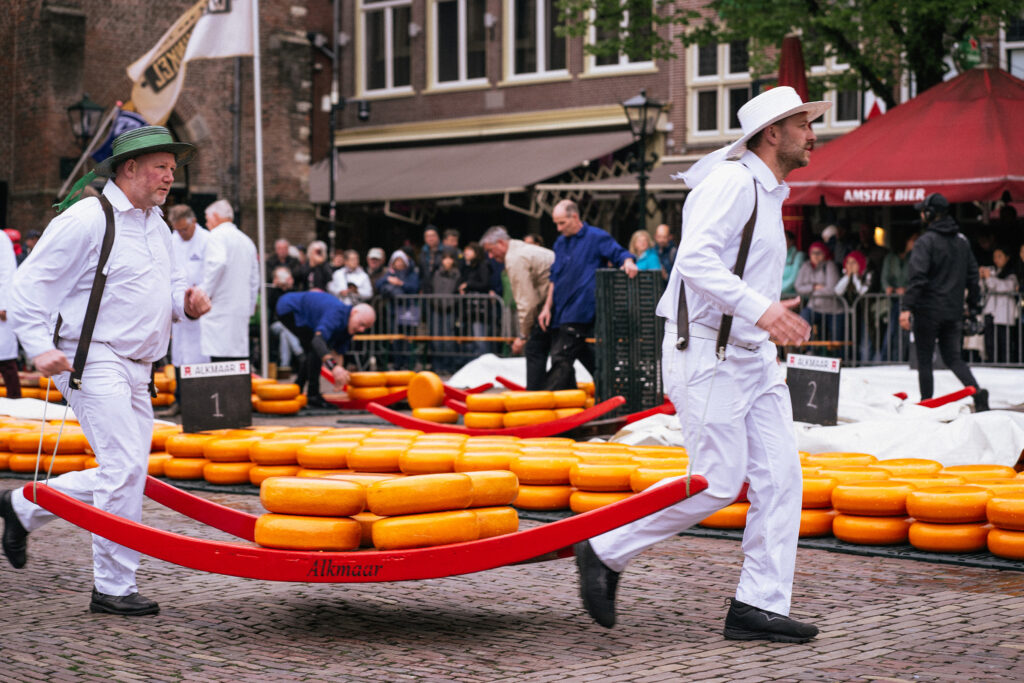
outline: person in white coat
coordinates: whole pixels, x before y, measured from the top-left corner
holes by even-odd
[[[336,296],[343,302],[353,306],[359,303],[369,302],[373,295],[373,288],[367,273],[361,268],[359,254],[356,250],[350,249],[344,252],[344,263],[341,268],[335,271],[328,286],[328,291]]]
[[[5,388],[5,397],[14,399],[21,398],[20,383],[17,364],[18,350],[18,343],[15,333],[7,321],[6,311],[7,307],[6,301],[9,289],[9,285],[13,280],[17,266],[17,261],[12,242],[4,231],[0,231],[0,283],[4,283],[0,290],[0,372]]]
[[[260,264],[253,241],[233,224],[233,207],[225,200],[221,199],[211,204],[205,211],[206,224],[210,232],[207,242],[203,266],[202,289],[210,296],[212,309],[200,322],[201,352],[210,357],[211,362],[249,359],[249,321],[255,310],[260,288]]]

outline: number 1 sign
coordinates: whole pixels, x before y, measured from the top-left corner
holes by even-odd
[[[181,366],[181,411],[183,432],[194,432],[215,429],[249,427],[252,422],[251,387],[251,365],[248,360],[186,365]]]
[[[787,359],[787,383],[791,397],[794,420],[821,425],[837,425],[840,369],[841,361],[835,358],[788,354]]]

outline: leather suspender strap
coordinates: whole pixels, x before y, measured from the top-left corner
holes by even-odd
[[[105,284],[106,276],[104,269],[109,257],[115,237],[115,230],[113,210],[109,201],[104,195],[100,195],[99,199],[105,215],[106,225],[98,263],[92,286],[80,338],[77,346],[70,378],[70,384],[74,389],[81,390],[81,379],[83,374]],[[54,337],[55,343],[58,338],[58,334],[62,319],[58,316]]]

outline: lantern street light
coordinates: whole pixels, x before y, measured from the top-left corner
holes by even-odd
[[[648,162],[647,153],[647,138],[654,134],[657,122],[664,105],[646,97],[646,90],[641,90],[640,94],[629,99],[622,103],[629,123],[630,129],[637,147],[636,156],[636,169],[638,173],[638,229],[646,229],[646,208],[647,204],[646,185],[648,177],[647,173],[648,169],[657,159],[656,157]]]
[[[83,94],[82,99],[66,109],[72,130],[83,151],[96,132],[97,126],[104,110],[102,106],[91,100],[87,94]]]

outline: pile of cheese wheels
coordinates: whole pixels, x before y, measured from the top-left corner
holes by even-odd
[[[52,402],[61,402],[62,396],[56,386],[51,379],[32,374],[23,373],[19,373],[19,382],[21,393],[21,398],[30,398]],[[0,378],[0,397],[7,397],[7,388],[3,384],[2,378]],[[49,393],[46,392],[49,386]]]
[[[416,373],[412,371],[399,370],[399,371],[365,372],[356,372],[350,373],[350,378],[345,390],[350,400],[371,400],[381,398],[407,389],[410,382]]]
[[[279,414],[288,415],[295,414],[305,406],[307,401],[306,395],[301,393],[301,389],[297,383],[280,383],[273,379],[258,377],[252,377],[252,406],[255,411],[265,414]]]
[[[152,405],[156,407],[169,406],[175,402],[175,398],[176,380],[174,370],[174,366],[169,364],[160,370],[156,370],[153,377],[157,395],[151,398]]]
[[[78,422],[68,421],[61,427],[60,420],[50,421],[43,427],[39,421],[0,417],[0,469],[23,473],[35,473],[41,438],[41,457],[38,464],[40,474],[44,476],[49,470],[54,475],[72,471],[77,471],[96,466],[92,451]]]
[[[518,485],[515,475],[507,471],[472,471],[464,473],[445,473],[410,475],[353,473],[327,475],[323,478],[271,477],[261,482],[260,501],[268,512],[257,519],[254,539],[260,546],[296,550],[352,550],[362,546],[383,550],[398,550],[472,541],[515,532],[518,528],[518,512],[508,505],[517,497]]]
[[[469,394],[465,401],[468,411],[463,417],[464,425],[469,428],[491,429],[515,427],[543,423],[570,416],[581,412],[594,404],[594,399],[583,389],[554,391],[506,391],[498,393]]]

